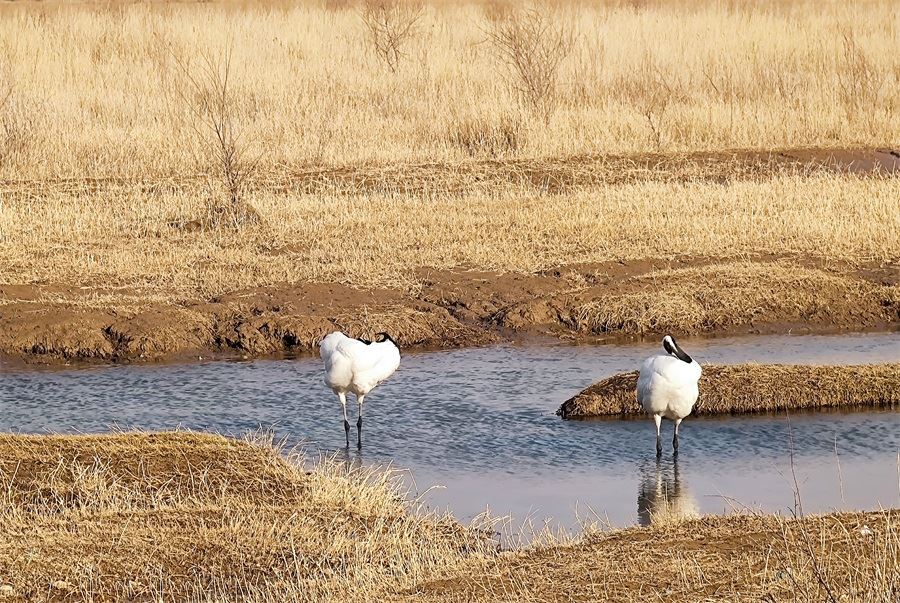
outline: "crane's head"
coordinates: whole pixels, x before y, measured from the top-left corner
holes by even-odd
[[[676,357],[680,360],[689,364],[692,362],[692,358],[682,350],[675,340],[671,335],[666,335],[663,340],[663,345],[664,349],[668,354]]]
[[[675,355],[675,351],[677,348],[677,344],[674,339],[671,335],[666,335],[663,339],[663,347],[666,352],[671,355]]]

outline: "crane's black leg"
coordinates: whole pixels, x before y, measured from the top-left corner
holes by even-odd
[[[678,428],[682,419],[675,420],[675,429],[673,439],[673,451],[674,457],[678,455],[679,442],[678,437]]]
[[[358,449],[361,450],[362,448],[362,439],[361,441],[362,425],[363,421],[362,416],[364,396],[358,396],[358,418],[357,422],[358,440]]]
[[[662,448],[660,430],[662,417],[659,415],[654,415],[654,419],[656,427],[657,436],[656,443],[656,450],[657,458],[660,458],[662,455]]]

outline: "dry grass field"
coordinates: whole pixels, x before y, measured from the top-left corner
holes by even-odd
[[[896,510],[786,519],[772,516],[740,515],[705,518],[623,530],[590,530],[573,540],[539,539],[526,549],[498,550],[486,518],[479,529],[428,512],[405,496],[396,476],[325,460],[304,468],[296,457],[285,457],[265,441],[238,441],[214,435],[184,432],[76,436],[0,434],[0,597],[9,601],[345,601],[349,600],[518,601],[650,601],[662,593],[671,601],[723,600],[734,601],[842,600],[894,603],[900,590],[896,569],[900,547]]]
[[[496,338],[495,325],[590,336],[610,333],[699,332],[801,325],[809,329],[881,327],[899,322],[900,224],[897,135],[900,130],[900,6],[888,1],[857,4],[798,2],[558,2],[527,7],[509,2],[360,2],[238,3],[11,3],[0,8],[0,352],[61,357],[157,356],[190,350],[232,349],[251,354],[305,347],[334,326],[364,332],[393,328],[405,345],[453,345]],[[718,304],[707,293],[725,288],[749,292]]]
[[[762,365],[746,364],[726,366],[705,365],[700,382],[701,395],[692,415],[790,411],[805,409],[870,406],[892,407],[900,404],[900,364],[849,366]],[[635,416],[645,414],[636,399],[637,371],[612,375],[592,385],[562,404],[556,413],[563,418],[573,419],[597,416]]]
[[[515,10],[522,4],[502,1],[429,2],[419,11],[414,3],[368,2],[390,8],[364,22],[366,1],[283,3],[16,3],[2,7],[0,74],[4,81],[3,176],[13,178],[125,176],[142,178],[208,171],[191,124],[219,113],[214,98],[229,57],[226,115],[250,155],[262,152],[261,169],[313,164],[457,162],[472,156],[527,157],[748,148],[881,146],[895,144],[900,125],[900,61],[896,53],[900,8],[889,0],[855,3],[763,0],[747,2],[557,2],[536,4],[536,13]],[[375,42],[390,35],[396,52],[380,53]],[[365,25],[386,24],[375,37]]]

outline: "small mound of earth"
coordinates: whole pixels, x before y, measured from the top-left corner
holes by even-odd
[[[900,404],[900,364],[856,366],[826,366],[745,364],[728,366],[705,365],[700,381],[700,396],[692,414],[703,415],[764,412],[849,406],[894,406]],[[608,416],[635,416],[644,414],[636,398],[637,370],[615,375],[597,382],[563,403],[556,413],[564,419],[575,419]]]

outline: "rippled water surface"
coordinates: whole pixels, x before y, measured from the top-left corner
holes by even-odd
[[[366,398],[363,453],[343,451],[344,432],[337,398],[324,386],[318,358],[176,365],[143,365],[27,370],[0,369],[0,430],[24,432],[97,432],[116,426],[158,430],[178,426],[234,434],[265,427],[315,450],[336,451],[354,463],[389,463],[409,470],[419,492],[433,485],[425,500],[465,520],[489,508],[495,514],[512,514],[516,520],[553,518],[572,526],[578,517],[601,516],[618,525],[649,521],[649,515],[709,513],[744,507],[788,512],[794,505],[794,473],[805,511],[900,505],[900,410],[875,411],[687,419],[682,426],[680,459],[673,464],[668,436],[664,460],[657,464],[652,420],[562,421],[553,414],[560,403],[591,383],[615,372],[634,369],[658,343],[594,346],[502,346],[404,355],[400,371]],[[854,364],[900,361],[900,334],[777,336],[684,340],[680,344],[702,363],[773,362]]]

